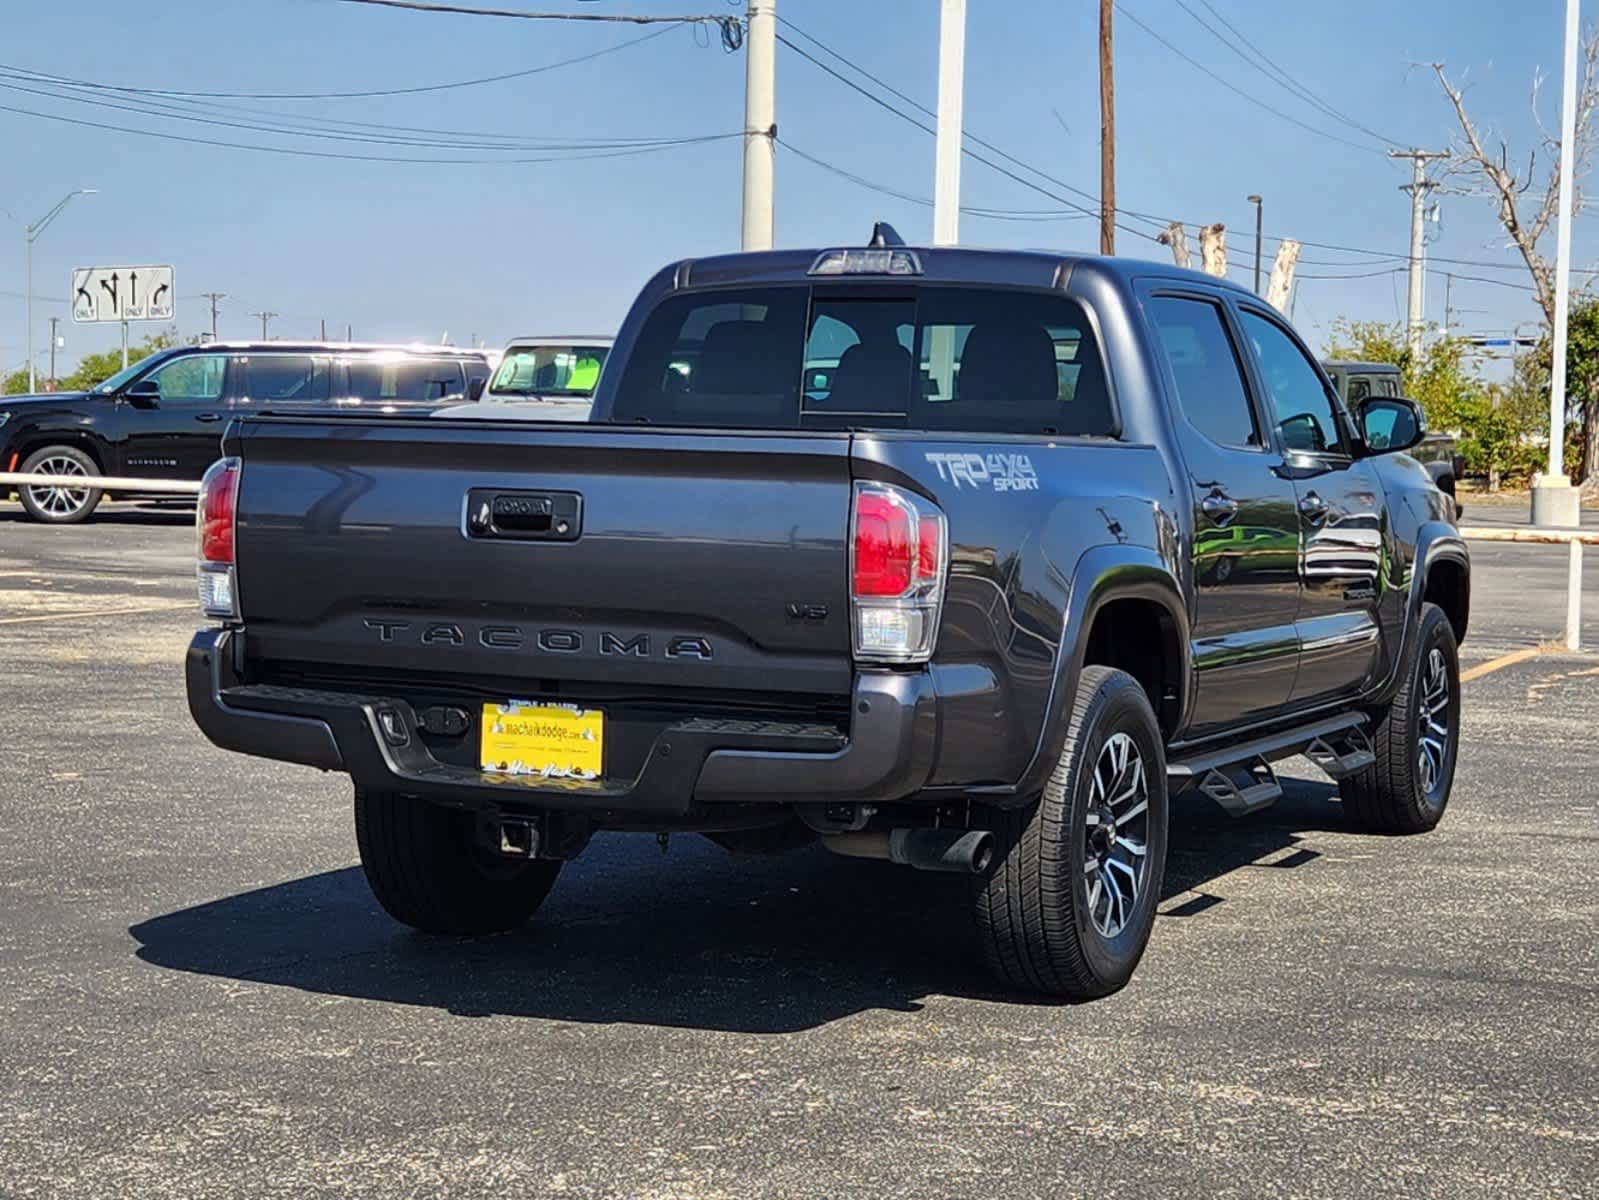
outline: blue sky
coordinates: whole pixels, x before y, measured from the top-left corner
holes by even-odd
[[[209,326],[204,291],[222,291],[222,336],[259,335],[252,312],[275,309],[274,336],[316,336],[320,320],[363,339],[504,341],[517,333],[614,329],[637,287],[666,260],[737,248],[741,152],[735,137],[639,155],[522,164],[362,162],[197,145],[0,111],[8,167],[0,180],[0,337],[0,364],[8,371],[23,363],[23,228],[73,187],[95,187],[42,235],[35,250],[36,322],[65,315],[70,267],[95,263],[173,262],[183,333]],[[419,86],[512,72],[619,45],[601,58],[517,80],[412,95],[312,101],[217,99],[207,116],[250,126],[268,119],[415,127],[529,140],[673,138],[733,134],[741,127],[744,60],[695,30],[589,24],[529,22],[380,10],[328,0],[77,0],[12,15],[0,64],[105,84],[211,92],[355,91]],[[1225,221],[1234,264],[1252,262],[1252,191],[1266,197],[1266,234],[1403,255],[1408,237],[1407,168],[1388,162],[1381,142],[1314,109],[1215,39],[1182,5],[1217,24],[1202,0],[1121,0],[1125,9],[1214,73],[1286,115],[1354,143],[1319,136],[1240,97],[1119,16],[1117,43],[1119,198],[1124,208],[1192,222]],[[1562,0],[1349,0],[1335,5],[1213,0],[1209,3],[1297,81],[1359,125],[1407,144],[1440,147],[1454,135],[1453,118],[1426,63],[1441,59],[1465,82],[1475,116],[1525,155],[1536,134],[1528,94],[1538,71],[1548,74],[1543,121],[1557,127]],[[1095,0],[970,0],[966,129],[1085,192],[1098,193]],[[777,82],[779,136],[798,149],[909,196],[932,195],[933,140],[780,45]],[[937,0],[779,0],[779,15],[913,98],[933,104],[937,58]],[[911,241],[931,237],[931,209],[869,190],[780,148],[777,169],[777,243],[793,246],[859,241],[875,219],[891,219]],[[1306,247],[1295,318],[1318,346],[1335,316],[1392,320],[1404,309],[1404,274],[1331,279],[1401,266],[1400,261]],[[172,120],[23,92],[15,75],[0,77],[0,106],[179,135],[301,149],[433,158],[487,157],[487,152],[371,146]],[[1522,271],[1438,265],[1516,286],[1456,280],[1457,326],[1497,332],[1537,317]],[[1484,198],[1445,195],[1434,256],[1513,265]],[[964,243],[1094,250],[1098,228],[1090,218],[998,220],[964,217]],[[964,203],[1015,214],[1060,213],[1062,203],[967,159]],[[587,12],[738,13],[728,0],[529,0],[528,6]],[[64,363],[117,342],[115,329],[65,325]],[[1591,218],[1578,223],[1574,262],[1599,259]],[[1165,248],[1123,233],[1119,253],[1164,258]],[[1429,277],[1428,317],[1443,319],[1444,279]],[[783,34],[827,59],[791,27]]]

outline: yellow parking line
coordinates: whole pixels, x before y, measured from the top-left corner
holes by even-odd
[[[1538,656],[1541,652],[1538,647],[1528,647],[1501,656],[1471,668],[1461,673],[1459,678],[1462,683],[1476,679],[1501,669]]]
[[[0,618],[0,625],[10,625],[26,623],[36,623],[97,617],[108,617],[189,610],[195,606],[191,603],[152,606],[46,614],[35,616]]]

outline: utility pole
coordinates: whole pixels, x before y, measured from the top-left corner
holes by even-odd
[[[966,0],[942,0],[940,30],[938,100],[936,129],[934,235],[934,245],[956,245],[959,240],[960,191],[963,127],[963,89]]]
[[[1453,328],[1452,311],[1452,292],[1453,274],[1445,272],[1446,285],[1445,290],[1445,306],[1443,328],[1442,332],[1445,338],[1449,337]]]
[[[748,0],[745,41],[746,75],[743,170],[742,250],[769,250],[773,245],[773,201],[776,125],[775,112],[776,0]]]
[[[1409,260],[1409,286],[1406,343],[1412,360],[1418,359],[1421,351],[1424,328],[1424,226],[1426,197],[1438,185],[1426,178],[1426,162],[1430,159],[1446,158],[1446,153],[1413,149],[1406,151],[1390,151],[1390,157],[1411,159],[1413,175],[1411,184],[1400,187],[1411,194],[1411,240]]]
[[[1112,48],[1112,14],[1113,0],[1099,0],[1099,68],[1101,124],[1101,203],[1100,252],[1111,256],[1115,251],[1115,164],[1114,97]]]
[[[1254,291],[1259,296],[1261,289],[1262,249],[1263,207],[1263,199],[1261,195],[1252,194],[1245,199],[1256,207],[1255,224],[1254,269]]]
[[[259,318],[262,323],[262,341],[269,340],[268,327],[269,321],[282,314],[271,311],[262,311],[250,314],[253,317]]]
[[[1546,473],[1533,479],[1531,516],[1532,524],[1576,527],[1580,520],[1580,497],[1564,472],[1564,452],[1573,185],[1579,31],[1578,0],[1566,2],[1557,223],[1557,241],[1553,313],[1550,403],[1549,455]]]
[[[326,322],[325,318],[322,318],[320,324],[320,341],[325,343],[327,341],[326,326]]]
[[[202,293],[202,297],[209,300],[211,311],[211,337],[214,342],[218,336],[218,303],[226,294],[217,292]]]
[[[49,377],[50,391],[54,393],[56,382],[56,354],[58,337],[57,328],[60,318],[51,315],[49,319],[50,325],[50,366]]]

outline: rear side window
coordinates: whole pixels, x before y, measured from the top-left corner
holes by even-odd
[[[318,403],[328,400],[328,362],[305,355],[249,355],[241,360],[245,376],[244,393],[251,402],[260,404],[279,403]]]
[[[882,295],[795,286],[692,294],[670,298],[648,317],[630,357],[613,405],[612,420],[743,428],[906,428],[961,432],[1107,435],[1114,431],[1113,416],[1098,347],[1080,305],[1058,294],[965,287],[923,287]]]
[[[347,365],[349,398],[370,403],[434,403],[463,397],[465,393],[464,375],[460,363],[454,360],[438,360],[370,357],[350,359]]]
[[[920,427],[937,430],[1072,435],[1109,435],[1115,428],[1099,351],[1080,305],[1066,297],[1042,293],[971,288],[928,288],[923,291],[918,310],[916,395]]]
[[[1246,388],[1239,358],[1218,306],[1206,300],[1157,295],[1148,301],[1147,310],[1157,332],[1158,341],[1176,384],[1178,402],[1187,421],[1210,441],[1222,446],[1259,447],[1261,440]]]

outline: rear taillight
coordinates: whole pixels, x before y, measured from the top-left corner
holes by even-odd
[[[203,476],[196,512],[198,586],[201,606],[206,615],[226,619],[238,619],[237,580],[235,562],[235,530],[240,462],[235,458],[224,458],[214,463]]]
[[[855,486],[851,539],[851,583],[854,656],[857,661],[891,663],[925,662],[931,657],[939,621],[948,556],[947,523],[943,513],[927,500],[886,484],[859,481]]]

